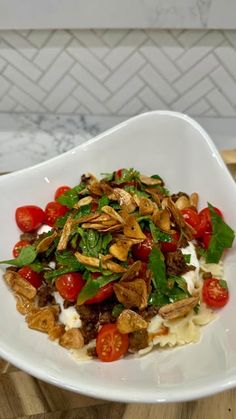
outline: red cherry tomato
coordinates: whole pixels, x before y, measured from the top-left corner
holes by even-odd
[[[178,243],[180,236],[179,232],[176,231],[172,236],[172,238],[171,242],[161,242],[161,251],[164,253],[173,252],[177,250],[178,244]]]
[[[113,282],[111,282],[100,288],[95,296],[86,301],[85,304],[90,304],[99,303],[109,298],[113,293]],[[98,272],[94,272],[93,274],[92,272],[92,277],[95,279],[102,275]]]
[[[36,288],[38,288],[40,287],[42,283],[43,277],[42,273],[38,273],[34,271],[28,266],[25,266],[20,269],[19,269],[18,273],[24,278],[32,285]]]
[[[96,212],[98,208],[98,203],[94,201],[93,203],[92,201],[92,205],[91,210],[92,212]]]
[[[17,242],[14,246],[12,253],[13,253],[13,257],[16,258],[17,258],[20,253],[21,249],[24,247],[29,245],[30,243],[26,240],[21,240]]]
[[[221,285],[220,280],[215,278],[209,278],[204,281],[202,292],[203,300],[207,305],[213,308],[220,308],[227,304],[229,298],[229,294],[228,289]]]
[[[71,273],[69,273],[63,274],[57,277],[55,284],[57,290],[61,296],[62,297],[66,300],[73,302],[75,302],[79,293],[83,287],[85,283],[85,282],[81,273],[75,272]]]
[[[46,205],[45,212],[45,223],[52,227],[54,226],[57,218],[61,216],[65,215],[68,210],[69,209],[65,206],[64,206],[57,202],[50,202]]]
[[[198,237],[202,237],[203,233],[206,231],[211,232],[212,230],[212,226],[210,212],[208,207],[206,207],[199,212],[200,222],[198,230]],[[218,208],[214,207],[214,211],[220,216],[223,218],[223,214],[222,213]]]
[[[209,244],[212,236],[212,232],[205,231],[202,236],[202,240],[205,248],[208,249]]]
[[[66,192],[71,189],[69,186],[64,185],[59,187],[58,187],[55,193],[55,197],[54,197],[56,201],[61,195],[62,195]]]
[[[16,222],[19,228],[24,232],[29,232],[33,231],[37,229],[41,226],[44,221],[45,217],[45,213],[44,212],[40,207],[33,205],[28,205],[26,206],[19,207],[16,209],[15,216]]]
[[[132,255],[136,260],[140,260],[144,262],[148,262],[149,261],[149,257],[153,246],[153,239],[151,233],[148,231],[144,231],[145,236],[146,234],[146,239],[142,242],[134,245],[133,247],[132,245]]]
[[[122,174],[122,169],[118,169],[116,172],[117,177],[120,178],[121,178]]]
[[[200,218],[197,212],[194,210],[190,208],[186,208],[182,210],[181,211],[181,212],[185,221],[192,227],[193,227],[196,232],[195,238],[196,237],[198,237],[198,230],[200,223]]]
[[[129,345],[129,341],[128,334],[123,334],[118,331],[116,324],[104,324],[100,330],[97,336],[96,343],[96,349],[99,359],[104,362],[111,362],[117,360],[123,356],[128,350]]]

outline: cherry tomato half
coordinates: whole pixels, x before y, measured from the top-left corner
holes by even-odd
[[[132,246],[132,255],[136,260],[140,260],[144,262],[148,262],[149,261],[149,257],[153,246],[153,239],[151,233],[148,231],[144,231],[146,238],[143,242],[136,244]]]
[[[227,288],[222,286],[219,279],[213,278],[209,278],[204,281],[202,292],[203,301],[209,306],[213,308],[220,308],[224,306],[225,306],[228,301],[229,297],[229,293]]]
[[[123,356],[128,350],[129,345],[129,341],[128,334],[121,334],[118,330],[116,324],[104,324],[100,330],[97,336],[96,343],[96,349],[99,359],[104,362],[111,362],[117,360]]]
[[[198,237],[198,230],[200,223],[200,218],[197,212],[194,210],[190,208],[186,208],[182,210],[181,211],[181,212],[185,221],[192,227],[193,227],[196,232],[196,236],[194,237]]]
[[[42,283],[43,277],[42,273],[38,273],[34,271],[28,266],[25,266],[20,269],[19,269],[18,273],[36,288],[38,288],[40,287]]]
[[[61,216],[65,215],[68,210],[69,209],[65,206],[64,206],[57,202],[50,202],[46,205],[45,212],[45,223],[52,227],[54,226],[57,218]]]
[[[90,304],[99,303],[109,298],[113,293],[113,282],[111,282],[107,284],[100,288],[95,296],[86,301],[85,300],[85,304]],[[101,274],[98,275],[101,276]]]
[[[172,238],[171,242],[161,242],[161,250],[163,253],[174,252],[177,250],[178,243],[180,236],[179,232],[176,231],[172,236]]]
[[[29,245],[30,243],[26,240],[21,240],[17,242],[14,246],[12,253],[14,258],[17,258],[20,253],[21,249],[24,247]]]
[[[75,272],[71,272],[73,273],[68,273],[58,276],[55,283],[56,288],[60,295],[66,300],[73,302],[75,302],[79,293],[83,287],[85,283],[85,282],[81,273]]]
[[[21,231],[25,232],[29,232],[33,231],[37,229],[41,226],[44,221],[45,217],[45,213],[44,212],[40,207],[33,205],[27,205],[25,206],[19,207],[16,209],[15,216],[16,222]]]
[[[91,210],[92,212],[96,212],[98,208],[98,203],[94,201],[92,203]]]
[[[66,192],[72,188],[66,185],[64,185],[59,187],[58,187],[55,193],[54,199],[56,200],[62,195]]]
[[[205,248],[208,249],[211,238],[212,237],[212,233],[207,231],[205,231],[202,236],[202,240]]]
[[[211,232],[212,231],[212,227],[211,218],[210,212],[208,207],[206,207],[199,212],[200,222],[198,230],[198,237],[202,237],[205,231]],[[222,213],[218,208],[214,207],[214,211],[220,216],[223,218],[223,214]]]

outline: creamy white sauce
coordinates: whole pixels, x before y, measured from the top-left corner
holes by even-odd
[[[199,271],[200,265],[193,243],[190,242],[185,248],[181,248],[182,253],[185,255],[189,254],[191,255],[189,264],[187,265],[192,265],[196,267],[196,269],[188,272],[182,275],[181,275],[185,280],[186,281],[188,290],[190,294],[193,294],[195,288],[198,288],[199,278]]]
[[[60,306],[61,310],[61,312],[59,316],[59,321],[63,324],[65,325],[66,330],[73,328],[80,328],[82,325],[82,323],[79,315],[75,308],[75,307],[72,306],[65,309],[63,305],[64,301],[64,300],[60,295],[58,292],[54,292],[54,297],[56,301]]]

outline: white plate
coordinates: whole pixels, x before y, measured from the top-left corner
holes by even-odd
[[[203,337],[200,343],[169,350],[157,350],[141,358],[128,357],[113,363],[103,363],[96,361],[88,361],[77,364],[63,348],[49,341],[46,335],[27,328],[24,318],[16,311],[14,299],[3,281],[0,282],[1,313],[0,318],[0,356],[36,377],[51,383],[79,393],[105,399],[130,402],[164,402],[188,400],[205,396],[236,386],[236,329],[235,316],[236,284],[235,280],[236,262],[234,247],[225,257],[225,274],[229,284],[231,298],[229,304],[220,311],[218,320],[203,328]],[[53,198],[54,191],[61,184],[74,185],[78,183],[81,174],[88,171],[98,174],[111,171],[121,167],[134,167],[146,174],[158,173],[166,180],[167,186],[173,192],[183,191],[190,192],[197,191],[201,198],[201,206],[205,206],[207,201],[222,209],[229,224],[236,230],[236,186],[211,140],[206,133],[195,121],[181,114],[164,111],[157,111],[141,115],[131,119],[66,153],[42,164],[0,178],[1,203],[0,218],[0,259],[8,258],[19,234],[14,221],[14,211],[17,206],[28,204],[44,205]]]

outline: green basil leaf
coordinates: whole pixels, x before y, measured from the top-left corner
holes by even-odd
[[[132,168],[128,169],[124,169],[126,168],[122,169],[121,170],[121,176],[118,176],[116,171],[115,173],[115,182],[116,184],[120,184],[133,181],[139,181],[140,179],[140,173]]]
[[[107,277],[103,276],[101,276],[95,279],[89,279],[84,286],[80,292],[77,299],[77,305],[80,305],[96,295],[100,288],[101,288],[109,283],[114,281],[121,277],[120,276],[119,274],[115,274]]]
[[[56,227],[61,228],[61,230],[64,226],[70,214],[70,212],[68,212],[63,216],[61,216],[56,219],[56,224],[55,222]]]
[[[218,213],[214,211],[214,207],[208,202],[208,206],[210,213],[211,218],[213,233],[212,231],[212,236],[207,250],[206,259],[206,263],[218,263],[220,260],[224,250],[227,248],[231,248],[235,237],[235,233],[223,220]]]
[[[152,273],[152,280],[154,288],[160,291],[161,292],[165,292],[167,288],[166,274],[166,270],[164,256],[160,250],[156,247],[153,247],[149,257],[149,262],[148,266]]]
[[[189,264],[191,259],[191,254],[183,254],[185,262]]]
[[[78,196],[81,191],[86,187],[86,183],[82,183],[72,188],[57,198],[57,202],[69,208],[73,208],[73,207],[77,202],[79,198]]]
[[[105,205],[109,205],[110,200],[109,199],[106,195],[103,195],[100,199],[98,203],[98,211],[100,211]]]
[[[53,280],[57,277],[64,274],[72,272],[76,272],[76,270],[74,270],[70,267],[72,266],[66,266],[64,267],[63,267],[50,271],[44,273],[44,278],[47,280]],[[79,271],[78,269],[77,271]]]
[[[125,308],[122,304],[116,304],[113,308],[112,312],[112,316],[116,318],[118,318],[121,313]]]
[[[169,303],[169,297],[161,293],[157,290],[154,291],[154,292],[150,294],[148,303],[150,304],[148,305],[154,305],[160,308],[165,305]]]
[[[151,220],[150,225],[150,229],[154,242],[171,242],[172,240],[172,236],[169,234],[161,230],[157,227],[155,225]]]
[[[227,282],[224,280],[220,280],[219,283],[219,285],[223,288],[227,290],[228,288]]]
[[[71,271],[75,271],[82,270],[83,268],[83,266],[77,259],[74,255],[72,251],[68,250],[62,250],[64,251],[57,252],[55,253],[56,261],[59,266],[68,267],[70,267]]]
[[[30,245],[26,245],[28,246],[23,247],[20,252],[17,258],[13,259],[6,260],[0,261],[0,264],[6,264],[13,265],[19,267],[25,266],[26,265],[30,265],[36,259],[37,255],[37,253],[34,246]]]

